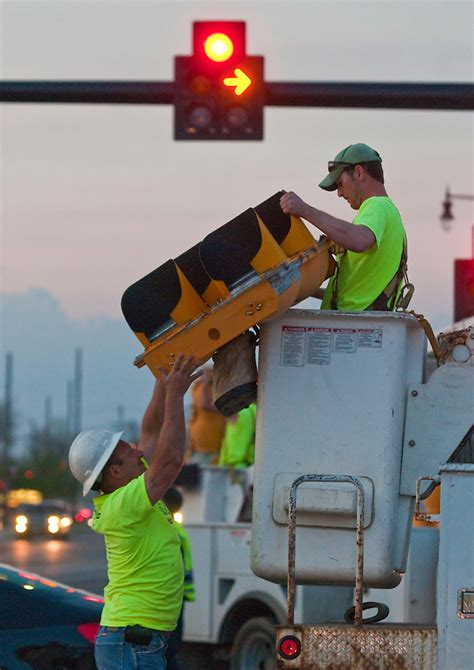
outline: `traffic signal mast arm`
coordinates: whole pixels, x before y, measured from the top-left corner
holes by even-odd
[[[415,83],[411,82],[389,83],[375,82],[264,82],[264,106],[306,107],[336,107],[400,109],[462,110],[474,110],[474,83]],[[21,103],[74,103],[97,104],[174,104],[175,84],[171,81],[36,81],[5,80],[0,82],[0,102]]]
[[[403,109],[462,110],[474,110],[474,85],[470,83],[424,83],[402,82],[397,83],[371,82],[265,82],[265,106],[337,107]]]

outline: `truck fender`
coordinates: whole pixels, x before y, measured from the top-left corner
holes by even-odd
[[[258,591],[246,593],[244,597],[234,603],[225,616],[219,631],[219,643],[224,644],[229,644],[233,642],[238,632],[247,621],[256,618],[266,618],[274,624],[284,623],[286,618],[286,613],[281,603],[270,594]]]

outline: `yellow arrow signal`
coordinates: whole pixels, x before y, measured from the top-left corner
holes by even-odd
[[[224,86],[235,87],[234,93],[239,96],[242,95],[252,82],[252,81],[248,75],[240,69],[236,68],[234,72],[235,77],[228,77],[223,80]]]

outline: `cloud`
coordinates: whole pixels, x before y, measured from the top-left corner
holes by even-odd
[[[117,407],[123,404],[127,418],[140,419],[150,396],[153,380],[151,373],[146,369],[137,370],[132,363],[141,348],[123,319],[104,317],[82,320],[67,317],[59,301],[49,292],[41,288],[35,288],[22,293],[0,295],[2,328],[0,347],[2,355],[0,362],[1,380],[5,373],[5,354],[12,351],[14,358],[14,406],[18,422],[19,438],[27,429],[29,420],[43,423],[45,398],[51,395],[54,418],[65,418],[67,381],[73,378],[75,350],[79,347],[83,349],[83,427],[108,426],[115,420]]]

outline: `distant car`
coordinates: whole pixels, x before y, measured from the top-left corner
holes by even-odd
[[[93,646],[99,623],[104,600],[100,596],[66,586],[34,574],[22,571],[0,563],[0,668],[11,670],[95,670]]]
[[[67,504],[61,501],[44,501],[39,504],[21,504],[13,511],[12,521],[13,531],[17,537],[30,537],[36,535],[43,535],[51,537],[64,538],[68,536],[73,523],[73,519]]]

